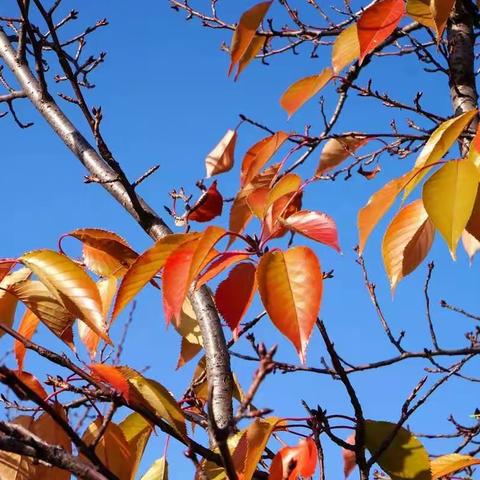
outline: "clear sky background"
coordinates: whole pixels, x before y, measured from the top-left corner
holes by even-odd
[[[101,2],[65,2],[80,11],[79,24],[86,25],[106,16],[111,24],[89,38],[88,52],[107,51],[106,62],[93,77],[98,87],[87,94],[92,105],[101,105],[104,112],[103,132],[114,154],[130,177],[135,179],[157,162],[161,169],[140,187],[141,194],[160,212],[169,201],[168,191],[181,186],[195,194],[194,183],[205,175],[204,158],[228,129],[236,127],[240,112],[276,130],[303,130],[304,124],[312,124],[312,132],[319,132],[322,127],[318,99],[310,102],[289,121],[277,102],[286,87],[299,78],[318,72],[330,63],[329,48],[319,49],[319,58],[310,59],[308,50],[272,58],[269,67],[253,62],[236,83],[227,78],[228,56],[220,50],[221,41],[230,42],[230,32],[203,29],[197,21],[186,22],[183,15],[168,8],[166,0],[123,1],[105,0]],[[16,107],[23,121],[35,121],[35,126],[22,132],[8,117],[0,121],[1,162],[0,188],[2,192],[0,250],[2,257],[14,257],[36,248],[56,248],[57,237],[76,228],[95,227],[113,230],[126,238],[137,251],[144,251],[152,242],[100,186],[83,184],[84,169],[25,101]],[[371,182],[356,174],[349,181],[319,182],[307,191],[303,206],[329,213],[337,222],[343,255],[298,237],[296,242],[314,247],[325,270],[335,269],[335,278],[326,282],[321,314],[340,354],[351,363],[362,363],[396,355],[384,336],[367,294],[353,250],[357,243],[356,216],[371,194],[390,179],[410,169],[415,157],[404,160],[384,156],[381,160],[382,172]],[[161,382],[177,396],[183,393],[191,377],[196,361],[175,372],[181,338],[172,329],[166,330],[159,292],[149,287],[139,296],[134,321],[125,346],[123,363],[135,368],[151,367],[147,374]],[[439,343],[445,347],[464,346],[464,332],[475,327],[470,322],[438,307],[440,298],[478,313],[478,263],[469,268],[467,256],[459,249],[458,261],[453,262],[439,235],[428,259],[436,262],[431,288],[434,321],[439,327]],[[384,220],[371,237],[365,255],[371,278],[377,285],[378,296],[395,333],[406,329],[405,346],[414,351],[430,346],[423,297],[426,263],[402,282],[392,300],[380,255],[380,241],[387,224]],[[334,413],[351,414],[351,408],[341,384],[323,376],[300,374],[278,374],[269,376],[254,401],[256,407],[273,407],[275,415],[287,417],[305,416],[300,399]],[[360,84],[372,78],[377,89],[389,91],[393,97],[410,102],[418,89],[424,92],[424,106],[446,116],[451,115],[447,79],[425,74],[414,59],[390,57],[373,62],[362,74]],[[421,363],[411,362],[352,377],[369,419],[396,421],[400,414],[400,406],[424,373]],[[472,385],[454,379],[430,400],[427,407],[408,422],[416,432],[433,433],[451,430],[446,419],[452,412],[460,423],[469,424],[477,401]],[[352,96],[335,131],[385,132],[395,113],[373,102]],[[263,136],[263,132],[244,124],[239,131],[235,169],[219,178],[219,188],[226,198],[233,195],[239,185],[239,165],[245,150]],[[280,344],[277,360],[299,362],[291,345],[264,319],[256,330],[256,339],[269,345]],[[171,441],[169,452],[172,479],[191,478],[194,469],[182,456],[180,447]],[[341,478],[341,456],[339,448],[326,442],[327,479]],[[219,13],[232,22],[237,20],[241,12],[254,3],[250,1],[219,2]],[[151,442],[141,466],[142,473],[162,453],[165,437],[161,432]],[[313,334],[306,361],[312,366],[319,366],[325,351],[317,333]],[[233,360],[233,367],[246,390],[256,365]],[[43,378],[51,369],[30,352],[25,367]],[[62,350],[67,349],[43,329],[35,340]],[[316,168],[319,152],[315,152],[300,172],[309,177]],[[327,111],[333,108],[337,95],[333,86],[325,90]],[[427,443],[431,453],[447,453],[445,444]],[[247,341],[242,339],[234,351],[252,353]],[[248,312],[247,320],[262,310],[257,301]],[[119,338],[126,314],[117,323],[113,337]],[[11,349],[11,339],[4,337],[0,340],[1,350]],[[64,109],[80,123],[79,115],[67,104]],[[403,116],[395,116],[402,131],[407,131]],[[209,2],[200,0],[195,4],[205,9]],[[51,91],[62,91],[67,86],[57,85]],[[472,364],[465,372],[476,372],[477,366]],[[225,225],[228,207],[220,224]]]

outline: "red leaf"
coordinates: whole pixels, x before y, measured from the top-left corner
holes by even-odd
[[[221,254],[211,262],[203,272],[197,282],[197,289],[203,285],[222,272],[234,264],[247,259],[251,256],[249,254],[232,251],[230,252],[226,252]]]
[[[137,373],[127,367],[121,367],[104,364],[91,364],[89,367],[93,373],[93,375],[109,385],[116,391],[121,394],[126,401],[130,403],[136,397],[136,393],[129,383],[128,379]]]
[[[338,242],[338,234],[335,222],[332,218],[323,213],[313,211],[303,210],[291,215],[282,222],[287,228],[314,240],[325,244],[333,248],[339,252],[341,251]]]
[[[356,466],[356,455],[354,451],[345,449],[342,448],[342,453],[344,468],[344,476],[346,480]],[[353,434],[345,441],[351,445],[355,445],[355,434]]]
[[[13,266],[17,263],[16,260],[2,259],[4,260],[0,260],[0,281],[7,275]]]
[[[359,63],[361,64],[366,56],[371,52],[388,37],[394,31],[405,12],[404,0],[380,0],[365,10],[358,21],[357,25],[360,48],[360,56]]]
[[[204,192],[196,203],[188,213],[187,218],[189,220],[200,222],[207,222],[220,215],[221,215],[223,206],[223,197],[217,189],[217,181],[214,181],[207,191]]]
[[[234,267],[230,272],[227,278],[219,284],[215,296],[215,303],[220,313],[234,333],[235,338],[237,334],[239,323],[249,307],[255,294],[256,288],[255,273],[256,269],[254,265],[250,263],[243,263]]]
[[[316,445],[311,437],[306,439],[301,439],[297,447],[284,447],[277,453],[272,462],[269,473],[269,480],[296,480],[300,475],[303,478],[311,477],[315,473],[317,462],[317,455],[318,453]]]

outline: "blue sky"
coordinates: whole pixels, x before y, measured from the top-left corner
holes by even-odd
[[[117,2],[106,0],[79,6],[82,26],[105,16],[112,24],[91,37],[86,48],[91,52],[108,51],[106,62],[93,77],[98,87],[87,94],[92,105],[101,105],[104,112],[104,134],[113,152],[131,179],[139,176],[151,166],[160,163],[160,170],[140,187],[141,194],[160,212],[169,201],[168,190],[182,186],[189,192],[195,192],[194,182],[204,176],[204,158],[228,129],[237,126],[239,112],[277,129],[302,131],[305,124],[312,124],[312,132],[319,132],[322,124],[317,100],[310,101],[289,123],[277,101],[287,86],[303,76],[315,74],[329,64],[329,48],[319,50],[319,58],[311,59],[304,49],[298,57],[290,54],[271,59],[269,67],[253,62],[236,83],[227,78],[228,56],[219,50],[222,41],[230,42],[230,33],[204,29],[167,7],[167,1]],[[1,256],[14,257],[36,248],[55,248],[59,235],[80,227],[108,228],[124,236],[138,252],[152,244],[144,233],[99,186],[83,184],[84,169],[25,101],[17,107],[23,121],[34,121],[36,126],[22,132],[8,118],[1,120],[2,163],[0,215],[4,225],[0,239]],[[303,206],[329,213],[337,222],[343,255],[298,238],[297,243],[314,247],[325,270],[335,269],[335,278],[326,282],[321,314],[341,356],[354,363],[364,363],[396,354],[385,338],[361,280],[353,249],[357,242],[356,215],[370,195],[390,179],[410,168],[415,158],[401,160],[385,156],[381,160],[382,172],[371,182],[356,174],[349,181],[319,182],[307,192]],[[174,374],[181,338],[171,329],[166,331],[159,293],[148,287],[141,293],[123,357],[125,363],[136,368],[151,367],[148,372],[178,396],[186,389],[196,361]],[[464,332],[475,327],[464,319],[437,307],[441,298],[472,311],[479,311],[478,264],[469,267],[465,254],[461,250],[455,263],[438,235],[428,259],[436,262],[431,288],[434,320],[439,327],[439,341],[443,347],[464,345]],[[392,300],[380,255],[380,242],[387,223],[383,221],[369,241],[365,257],[380,300],[394,331],[406,330],[405,346],[415,351],[429,345],[423,295],[426,263],[400,284]],[[300,400],[326,408],[330,412],[350,414],[351,408],[340,383],[323,376],[278,373],[269,377],[255,399],[255,406],[275,408],[275,415],[289,417],[304,416]],[[447,116],[451,114],[446,79],[424,74],[414,60],[388,57],[367,68],[360,81],[364,86],[371,77],[379,90],[389,90],[393,97],[409,102],[418,90],[424,91],[424,106]],[[400,406],[425,371],[414,361],[352,377],[368,418],[395,421],[400,413]],[[430,434],[449,429],[446,419],[452,412],[461,423],[467,423],[476,406],[471,385],[455,380],[430,400],[428,408],[411,418],[412,429]],[[397,113],[352,95],[336,131],[388,131],[389,122]],[[219,178],[219,189],[228,198],[238,187],[238,166],[246,149],[264,135],[252,126],[240,127],[235,170]],[[256,330],[256,340],[280,344],[278,360],[297,362],[293,348],[264,319]],[[170,443],[171,478],[190,478],[193,470],[177,445]],[[326,442],[327,479],[341,476],[340,450]],[[140,469],[144,471],[162,452],[165,439],[161,432],[151,443]],[[316,332],[307,353],[308,365],[317,366],[326,353]],[[233,359],[233,366],[244,388],[248,388],[255,366]],[[232,22],[253,2],[244,1],[218,8]],[[30,353],[25,368],[44,376],[50,368]],[[44,330],[35,338],[39,342],[65,349]],[[315,152],[300,172],[307,176],[313,173],[319,157]],[[337,95],[332,85],[325,90],[327,110],[332,108]],[[235,351],[251,353],[248,342],[241,340]],[[428,444],[432,453],[447,453],[442,445]],[[257,301],[248,314],[249,319],[262,310]],[[64,109],[79,123],[80,116],[69,106]],[[12,347],[9,338],[1,338],[2,350]],[[118,339],[126,316],[115,326]],[[404,115],[395,117],[405,132]],[[62,91],[64,86],[55,84],[51,91]],[[209,2],[197,1],[200,7]]]

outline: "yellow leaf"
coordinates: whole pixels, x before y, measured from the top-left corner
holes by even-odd
[[[286,110],[289,118],[306,102],[314,96],[330,81],[333,76],[333,70],[327,66],[320,74],[306,77],[295,82],[285,91],[280,100],[280,105]]]
[[[349,135],[330,139],[325,145],[321,153],[319,165],[318,166],[315,175],[319,176],[337,166],[368,141],[366,137],[360,134],[356,135]]]
[[[246,55],[251,44],[255,37],[257,29],[260,25],[272,2],[272,0],[268,1],[262,2],[255,5],[251,8],[243,13],[233,35],[230,49],[231,61],[228,73],[230,75],[235,65],[239,63],[244,55]]]
[[[471,466],[480,464],[480,459],[467,455],[462,455],[453,453],[453,454],[444,455],[431,460],[430,464],[432,475],[432,480],[436,480],[443,477],[447,476]]]
[[[84,322],[107,343],[111,344],[111,341],[104,331],[97,327],[102,321],[102,303],[98,289],[95,283],[83,269],[66,256],[50,250],[38,250],[24,254],[19,260],[36,274],[40,280],[65,308],[70,313]]]
[[[141,480],[168,480],[168,463],[165,457],[161,457],[160,459],[156,460],[153,464],[145,474],[145,475],[141,477]]]
[[[178,319],[174,319],[172,322],[176,330],[182,337],[180,354],[177,365],[177,369],[181,367],[195,356],[203,347],[203,340],[198,322],[190,302],[187,297],[182,307],[182,310]]]
[[[342,31],[335,40],[332,51],[332,63],[333,71],[338,74],[343,68],[359,58],[360,54],[360,47],[358,37],[357,25],[354,23]]]
[[[407,0],[406,10],[408,15],[414,20],[425,26],[435,29],[435,23],[430,6],[430,0]]]
[[[454,259],[457,244],[466,225],[473,209],[478,188],[479,178],[478,170],[469,159],[451,161],[447,163],[439,170],[424,184],[422,197],[425,208],[431,220],[445,240]]]
[[[388,447],[380,456],[377,460],[378,465],[394,480],[431,480],[430,465],[428,454],[419,440],[404,428],[400,428],[393,440]],[[365,423],[365,444],[371,454],[375,454],[379,449],[383,443],[393,432],[397,427],[395,423],[367,420]]]
[[[218,144],[207,156],[205,161],[206,167],[207,179],[215,175],[229,171],[233,167],[234,161],[234,153],[237,136],[236,130],[228,130],[222,139]]]
[[[384,263],[390,282],[393,292],[398,282],[404,277],[413,271],[423,260],[430,250],[433,241],[435,229],[432,223],[429,219],[421,200],[417,200],[412,203],[403,207],[400,211],[394,218],[388,227],[385,234],[382,245],[382,254]]]
[[[439,42],[446,25],[449,16],[455,4],[455,0],[430,0],[430,7],[431,13],[434,21],[437,39]]]
[[[429,171],[448,151],[463,131],[477,114],[477,110],[473,110],[462,114],[444,122],[434,131],[425,145],[416,161],[412,171],[413,177],[405,188],[403,199],[405,200],[423,178]]]

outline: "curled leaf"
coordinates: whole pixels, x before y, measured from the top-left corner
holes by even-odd
[[[360,135],[349,135],[330,139],[325,145],[322,151],[319,164],[315,175],[319,176],[332,169],[341,163],[351,155],[359,148],[368,142],[369,138],[366,137],[359,134]]]
[[[190,221],[207,222],[220,215],[221,215],[223,206],[223,198],[217,188],[217,181],[214,181],[211,185],[200,197],[195,204],[187,214],[187,219]]]
[[[237,138],[237,134],[235,130],[228,130],[227,132],[219,143],[207,156],[205,161],[207,177],[208,178],[215,175],[229,171],[233,167],[234,161],[234,151]]]

